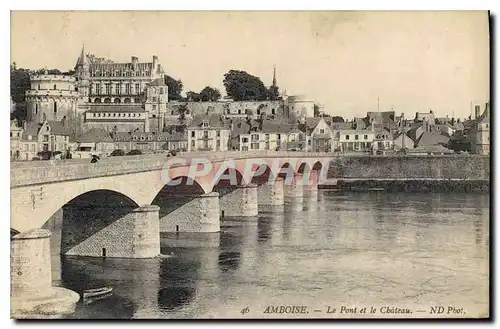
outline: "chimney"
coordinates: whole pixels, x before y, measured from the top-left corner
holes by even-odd
[[[153,69],[156,70],[158,66],[158,57],[155,55],[153,55]]]
[[[131,59],[132,66],[135,70],[135,68],[138,62],[138,57],[134,56],[132,56]]]
[[[480,114],[480,105],[475,105],[475,117],[476,119],[479,118]]]
[[[489,102],[486,102],[485,107],[485,116],[489,116],[489,104],[490,106]]]

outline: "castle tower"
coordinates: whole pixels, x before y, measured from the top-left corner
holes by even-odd
[[[89,67],[89,63],[86,53],[85,55],[84,44],[82,47],[81,53],[79,57],[75,66],[77,86],[78,91],[82,97],[82,102],[87,103],[89,99],[90,72]]]
[[[41,123],[45,119],[51,121],[60,121],[64,118],[71,123],[77,116],[77,105],[80,94],[75,89],[75,77],[60,75],[37,74],[30,76],[31,89],[26,91],[27,115],[28,122],[36,122]]]

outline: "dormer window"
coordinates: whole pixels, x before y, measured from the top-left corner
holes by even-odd
[[[202,127],[209,127],[209,124],[207,120],[203,120],[202,123]]]

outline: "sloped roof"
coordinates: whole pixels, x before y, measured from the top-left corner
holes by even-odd
[[[101,128],[92,128],[76,139],[77,142],[84,143],[108,142],[113,142],[113,140],[111,137],[110,133],[105,130]]]
[[[213,114],[207,115],[206,114],[200,115],[195,115],[192,120],[192,121],[189,126],[189,127],[193,128],[197,127],[201,127],[203,121],[208,121],[210,129],[211,128],[223,128],[230,129],[229,126],[229,122],[223,119],[221,115],[214,113]]]
[[[164,86],[166,85],[163,78],[159,78],[157,79],[156,79],[148,84],[150,86]]]
[[[424,146],[430,146],[434,145],[447,144],[449,140],[449,137],[443,133],[439,132],[423,132],[419,139],[418,139],[416,143],[417,147]]]
[[[70,136],[72,133],[68,127],[64,127],[63,123],[58,121],[46,121],[48,126],[50,127],[51,131],[54,135],[65,136]],[[40,130],[40,129],[43,125],[43,123],[31,122],[33,123],[28,124],[27,128],[24,130],[22,139],[27,139],[29,135],[33,136],[37,136]]]
[[[274,133],[272,132],[279,133],[299,132],[299,127],[295,124],[291,124],[284,122],[280,120],[264,120],[262,123],[262,131],[268,133]]]
[[[428,146],[419,146],[415,148],[408,151],[410,153],[423,153],[421,152],[430,153],[443,153],[450,154],[455,152],[441,145],[430,145]]]

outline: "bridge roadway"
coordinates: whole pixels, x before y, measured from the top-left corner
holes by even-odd
[[[151,155],[145,155],[110,157],[102,158],[99,162],[92,164],[89,159],[52,160],[46,161],[11,162],[11,189],[23,186],[41,184],[67,180],[75,180],[107,176],[122,175],[147,171],[162,170],[167,160],[171,159],[174,157],[168,157],[164,154],[155,154]],[[213,163],[222,162],[225,160],[270,159],[278,158],[283,159],[292,159],[295,161],[300,161],[300,159],[315,159],[318,161],[325,162],[334,157],[331,153],[313,152],[258,151],[241,152],[237,151],[229,152],[190,152],[178,153],[175,158],[192,159],[207,159]],[[176,164],[171,167],[179,167],[184,165]]]

